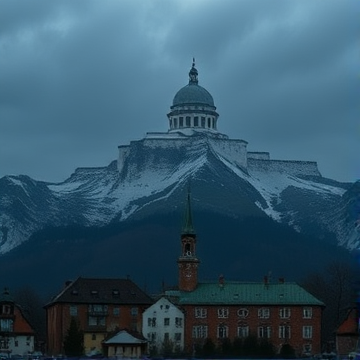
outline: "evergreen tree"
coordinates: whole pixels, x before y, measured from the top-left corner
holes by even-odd
[[[294,348],[289,344],[285,344],[281,347],[280,354],[279,352],[280,357],[286,359],[295,358],[296,356]]]
[[[231,341],[229,338],[224,338],[221,343],[221,348],[220,346],[221,352],[221,354],[224,356],[228,356],[232,355],[232,351],[233,349]]]
[[[254,356],[258,355],[258,351],[259,349],[257,336],[253,334],[250,334],[249,336],[244,339],[243,346],[243,355],[246,356]]]
[[[262,339],[259,343],[259,355],[262,357],[267,358],[271,358],[275,356],[276,352],[275,348],[271,342],[267,339]]]
[[[84,346],[83,333],[80,328],[78,322],[74,319],[76,318],[72,317],[71,320],[69,328],[66,333],[63,346],[64,346],[64,349],[66,356],[71,357],[75,357],[83,355],[84,351]]]
[[[211,338],[207,338],[204,343],[202,350],[202,355],[206,357],[213,356],[215,353],[215,349],[216,347],[214,343]]]
[[[233,342],[233,355],[239,357],[243,356],[243,339],[238,337],[236,337]]]

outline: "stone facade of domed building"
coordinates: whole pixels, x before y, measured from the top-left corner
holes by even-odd
[[[316,161],[297,161],[271,160],[269,152],[251,152],[247,151],[247,141],[240,139],[231,139],[226,135],[218,131],[218,123],[219,115],[217,112],[213,97],[206,89],[199,85],[198,72],[193,61],[192,66],[189,72],[189,80],[188,84],[180,89],[174,96],[170,111],[167,115],[169,123],[169,127],[167,132],[148,132],[145,138],[140,140],[130,142],[130,145],[120,145],[117,164],[119,172],[123,170],[126,160],[136,153],[137,149],[140,147],[147,149],[189,149],[194,147],[194,137],[206,142],[208,146],[224,159],[236,164],[241,169],[245,172],[254,169],[260,169],[270,171],[279,171],[295,176],[301,175],[320,176]]]

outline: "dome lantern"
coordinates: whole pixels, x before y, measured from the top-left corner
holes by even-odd
[[[189,84],[198,84],[198,72],[196,68],[195,67],[195,58],[193,58],[192,68],[190,69],[189,74]]]

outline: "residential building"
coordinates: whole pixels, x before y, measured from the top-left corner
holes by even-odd
[[[184,313],[174,304],[164,297],[162,297],[143,312],[143,335],[149,340],[149,351],[152,352],[160,351],[165,347],[171,348],[175,351],[182,351],[184,347]]]
[[[85,354],[103,353],[103,346],[102,342],[119,329],[127,329],[133,333],[141,333],[142,327],[142,314],[145,309],[153,303],[153,300],[132,281],[129,279],[107,279],[85,278],[80,277],[74,281],[66,283],[65,287],[59,294],[54,297],[52,301],[45,306],[47,317],[47,332],[48,354],[51,355],[63,354],[63,346],[64,338],[69,328],[71,317],[75,318],[84,334],[84,340]]]
[[[351,353],[360,353],[360,337],[359,316],[360,318],[359,309],[355,306],[349,310],[346,317],[342,323],[341,323],[336,332],[336,350],[338,355],[342,357],[347,356]]]
[[[34,350],[34,330],[22,312],[21,308],[13,299],[10,295],[8,289],[5,289],[0,297],[0,353],[6,353],[9,355],[26,355],[32,353]]]

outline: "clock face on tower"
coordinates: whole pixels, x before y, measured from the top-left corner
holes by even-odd
[[[191,278],[192,276],[192,269],[191,264],[187,263],[185,266],[185,270],[184,273],[186,278]]]

